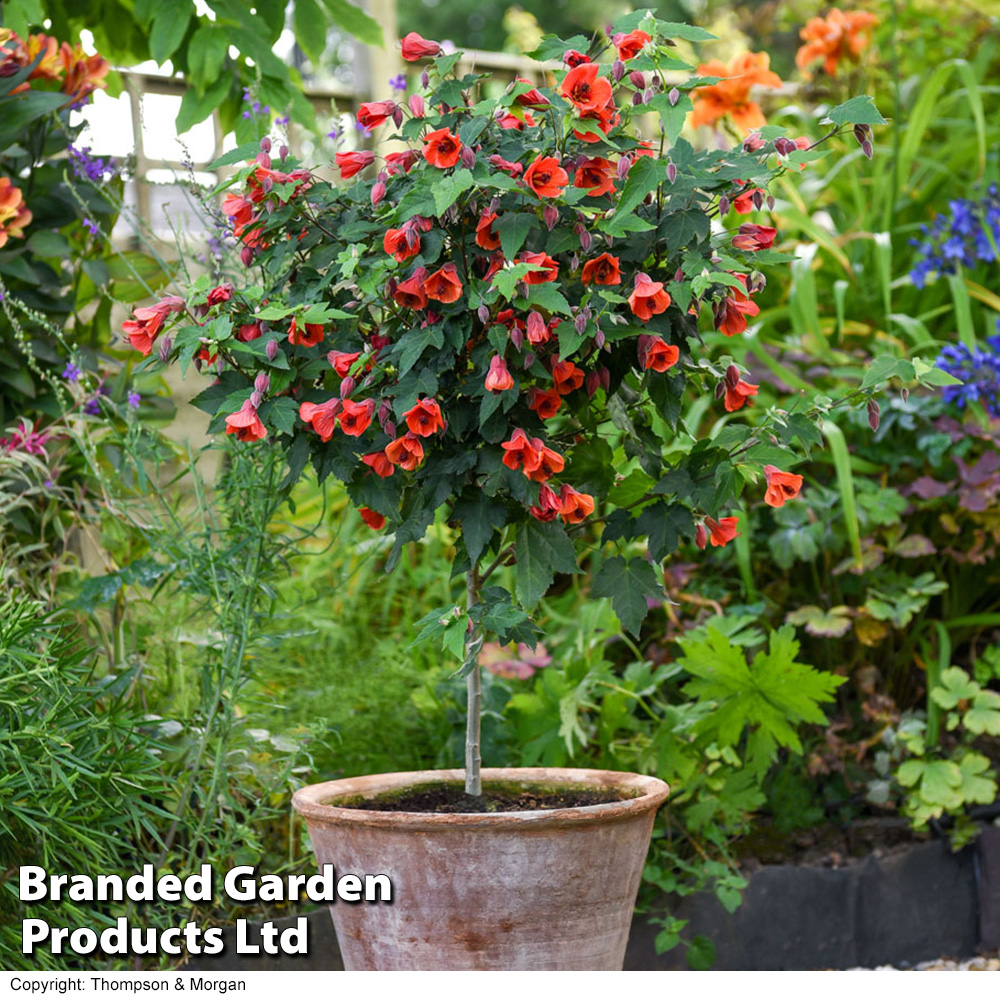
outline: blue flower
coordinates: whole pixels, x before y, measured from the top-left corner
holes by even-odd
[[[1000,241],[1000,201],[996,185],[991,185],[983,198],[977,200],[965,199],[953,199],[948,202],[948,213],[938,213],[931,226],[920,226],[922,238],[911,239],[909,244],[916,249],[916,260],[910,272],[910,279],[917,288],[924,288],[931,274],[954,274],[958,266],[973,268],[980,263],[991,263],[997,260],[997,246]]]
[[[81,374],[81,369],[71,362],[67,362],[66,366],[62,374],[62,377],[69,382],[74,383],[78,380]]]
[[[961,380],[963,384],[943,387],[943,397],[946,402],[952,402],[961,409],[974,402],[981,402],[991,416],[1000,418],[1000,333],[986,338],[986,348],[975,347],[971,348],[964,344],[948,345],[942,349],[935,362],[938,368]]]

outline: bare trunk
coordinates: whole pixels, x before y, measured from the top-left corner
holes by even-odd
[[[476,630],[468,634],[466,642],[466,663],[471,659],[471,668],[467,676],[467,718],[465,764],[465,790],[467,795],[478,797],[482,796],[481,769],[481,748],[480,744],[482,691],[481,682],[481,670],[478,660],[478,646],[482,644]],[[474,566],[467,573],[467,608],[471,608],[479,599],[479,582],[478,567]]]

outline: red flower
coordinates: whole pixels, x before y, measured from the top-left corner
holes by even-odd
[[[541,446],[538,450],[539,459],[538,466],[529,473],[526,467],[524,471],[530,480],[537,482],[545,482],[551,475],[558,474],[564,470],[565,461],[562,455],[538,441]]]
[[[598,257],[586,262],[583,267],[581,280],[584,285],[595,283],[599,285],[617,285],[621,283],[620,264],[619,258],[606,252]]]
[[[385,449],[386,458],[394,465],[398,465],[405,470],[412,471],[420,465],[424,457],[424,451],[422,443],[418,436],[411,432],[396,439],[388,444]]]
[[[536,88],[532,87],[531,89],[517,96],[516,102],[524,107],[539,109],[545,109],[552,103],[540,93]],[[518,77],[514,82],[518,84],[530,84],[531,81]]]
[[[500,443],[505,452],[502,460],[504,465],[515,471],[521,468],[527,476],[538,469],[541,463],[541,454],[542,442],[538,439],[530,439],[522,429],[518,428],[513,433],[509,441]]]
[[[394,300],[401,306],[416,310],[426,308],[428,301],[427,296],[423,286],[428,273],[426,268],[418,267],[409,278],[399,283],[393,295]]]
[[[612,87],[608,78],[598,76],[600,68],[598,64],[589,62],[569,70],[560,87],[560,93],[576,106],[579,111],[594,111],[605,107],[612,100]]]
[[[324,334],[324,329],[322,324],[316,324],[304,323],[304,332],[299,331],[297,325],[297,318],[293,318],[288,335],[288,342],[293,345],[297,344],[307,348],[312,347],[322,341]]]
[[[763,198],[766,194],[765,190],[758,188],[751,188],[751,189],[736,196],[732,203],[732,209],[739,214],[748,214],[756,210],[756,206],[754,203],[754,195],[758,194]]]
[[[588,56],[576,50],[568,50],[563,55],[563,62],[572,69],[591,62]]]
[[[306,402],[301,403],[299,409],[299,415],[303,422],[310,424],[324,442],[329,441],[333,435],[336,424],[336,417],[341,405],[341,400],[335,397],[321,404]]]
[[[603,157],[594,157],[587,160],[576,169],[574,180],[574,187],[588,189],[587,194],[592,197],[597,197],[614,191],[614,167],[612,163]]]
[[[571,361],[555,361],[552,366],[552,374],[556,391],[561,395],[565,395],[577,389],[583,384],[585,373]]]
[[[374,530],[380,530],[385,526],[386,520],[385,516],[374,511],[366,507],[359,508],[359,513],[366,524]]]
[[[335,161],[340,170],[342,179],[349,179],[374,162],[375,156],[373,152],[366,150],[335,154]]]
[[[618,52],[618,58],[625,63],[636,56],[646,43],[651,42],[651,36],[640,30],[634,30],[626,35],[616,37],[614,41]]]
[[[497,217],[496,213],[483,213],[477,225],[475,241],[478,246],[485,250],[490,251],[497,250],[500,246],[500,240],[493,229],[493,224]]]
[[[368,102],[360,104],[356,116],[358,124],[367,129],[371,130],[384,123],[397,109],[396,103],[392,101],[382,101],[380,102]]]
[[[532,505],[529,509],[529,513],[538,520],[545,522],[553,520],[560,511],[560,499],[548,485],[542,484],[539,490],[539,500],[537,505]]]
[[[514,381],[506,365],[505,359],[500,355],[495,355],[491,360],[488,373],[485,380],[485,388],[491,392],[499,392],[507,390],[514,386]]]
[[[161,330],[166,317],[169,313],[183,310],[185,306],[184,300],[177,296],[170,296],[152,306],[138,307],[133,310],[133,318],[124,322],[122,328],[132,347],[144,355],[148,356],[157,337]]]
[[[709,531],[711,544],[716,547],[722,547],[737,536],[738,517],[733,516],[720,518],[719,522],[709,516],[704,519]]]
[[[540,198],[555,198],[562,194],[569,181],[568,173],[559,165],[559,161],[554,157],[538,157],[528,167],[524,175],[525,181],[530,189]]]
[[[208,294],[206,304],[210,307],[229,301],[232,297],[234,289],[231,283],[227,282],[211,290]]]
[[[461,297],[463,286],[458,276],[456,267],[453,263],[448,263],[425,280],[423,288],[428,298],[445,303],[451,303],[456,301]]]
[[[226,417],[226,434],[235,434],[240,441],[251,441],[260,440],[266,437],[267,431],[259,417],[256,409],[248,398],[237,413],[231,414]]]
[[[490,164],[511,176],[516,177],[521,174],[524,168],[522,164],[506,160],[498,154],[494,154],[489,157]]]
[[[552,418],[560,408],[562,400],[560,393],[556,389],[546,390],[531,388],[529,392],[529,408],[537,412],[539,417],[544,420]]]
[[[644,336],[639,337],[638,353],[640,362],[646,370],[652,369],[658,372],[664,372],[676,364],[679,358],[679,348],[673,345],[669,345],[659,336]]]
[[[740,379],[732,386],[726,385],[724,401],[725,409],[729,412],[734,412],[741,409],[748,402],[750,397],[757,395],[759,389],[759,385],[747,383]]]
[[[392,176],[399,172],[408,173],[418,158],[418,154],[413,150],[407,150],[400,152],[395,152],[386,154],[385,159],[387,173]]]
[[[552,331],[540,313],[533,309],[527,316],[526,333],[529,343],[536,346],[546,343],[551,339]]]
[[[445,426],[439,405],[435,399],[426,398],[418,401],[410,410],[403,414],[410,432],[421,437],[427,437],[438,431],[443,431]]]
[[[262,326],[260,322],[255,322],[250,324],[244,324],[240,326],[236,335],[236,339],[242,342],[249,342],[260,338],[263,334]]]
[[[740,225],[738,235],[734,237],[732,243],[734,247],[747,251],[755,251],[771,248],[776,236],[776,228],[761,226],[749,223]]]
[[[663,283],[652,281],[646,273],[639,272],[635,278],[633,291],[628,300],[632,312],[643,321],[648,321],[653,315],[663,313],[671,303],[671,297],[663,288]]]
[[[348,375],[351,367],[358,359],[361,355],[361,352],[353,352],[349,353],[336,350],[330,350],[327,355],[327,359],[329,363],[334,369],[339,377],[344,378]]]
[[[563,484],[560,491],[560,500],[559,513],[565,522],[571,524],[579,523],[594,512],[595,502],[591,495],[579,492],[567,484]]]
[[[402,58],[407,61],[416,61],[422,58],[432,58],[441,53],[442,49],[439,43],[425,39],[416,32],[409,32],[401,41]]]
[[[371,399],[363,402],[354,402],[346,398],[342,403],[338,418],[342,430],[347,435],[357,437],[364,433],[371,423],[374,403]]]
[[[803,476],[782,471],[771,465],[766,465],[763,470],[766,478],[767,486],[764,500],[767,505],[777,508],[782,507],[787,500],[795,498],[799,495],[803,481]]]
[[[496,120],[499,127],[506,130],[523,130],[526,126],[533,127],[536,123],[530,111],[520,109],[519,114],[508,112],[502,114]]]
[[[580,119],[593,120],[600,132],[606,135],[620,122],[620,116],[612,103],[605,107],[582,111],[579,116]],[[591,131],[584,131],[574,128],[574,136],[579,140],[592,143],[600,140],[600,136],[596,135]]]
[[[441,128],[427,134],[424,139],[423,155],[426,161],[433,166],[442,169],[454,166],[459,160],[461,153],[461,143],[458,137],[454,135],[446,128]]]
[[[370,453],[362,456],[362,461],[373,469],[376,474],[383,478],[391,477],[394,473],[394,467],[384,451]]]
[[[383,247],[386,253],[394,256],[397,261],[401,263],[418,253],[421,245],[420,238],[415,226],[405,224],[399,229],[388,229],[383,240]]]
[[[748,295],[740,292],[735,289],[729,289],[729,295],[715,306],[715,328],[728,336],[733,336],[745,331],[748,325],[747,316],[757,316],[760,311],[759,306],[750,299]],[[745,289],[747,282],[746,274],[735,275],[741,282]]]
[[[223,201],[222,210],[225,215],[230,218],[237,236],[253,219],[254,209],[253,202],[242,196],[229,191]]]
[[[553,258],[544,252],[534,253],[526,252],[519,255],[518,261],[538,265],[545,269],[529,271],[522,279],[528,285],[540,284],[555,280],[558,276],[558,262]]]

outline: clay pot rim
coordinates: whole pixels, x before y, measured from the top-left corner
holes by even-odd
[[[340,779],[307,786],[295,792],[292,799],[293,808],[307,820],[322,826],[356,826],[421,830],[461,827],[538,829],[543,827],[604,823],[633,819],[657,809],[670,795],[669,785],[659,779],[635,773],[604,770],[564,768],[483,768],[483,781],[515,781],[545,785],[560,784],[639,791],[635,797],[615,802],[557,809],[490,813],[455,813],[391,812],[339,807],[328,802],[331,798],[385,792],[402,786],[464,780],[464,769],[396,772]]]

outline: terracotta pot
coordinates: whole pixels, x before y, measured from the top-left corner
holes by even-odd
[[[392,904],[334,902],[330,907],[346,970],[616,970],[622,967],[635,900],[656,812],[670,792],[664,781],[635,774],[592,770],[541,768],[537,769],[483,769],[483,782],[514,782],[528,786],[580,786],[592,789],[617,788],[636,797],[602,805],[508,813],[450,814],[388,812],[337,807],[336,799],[381,793],[419,784],[464,780],[462,770],[409,772],[344,779],[306,787],[295,793],[292,806],[305,818],[318,863],[334,865],[337,874],[388,874],[393,886]]]

